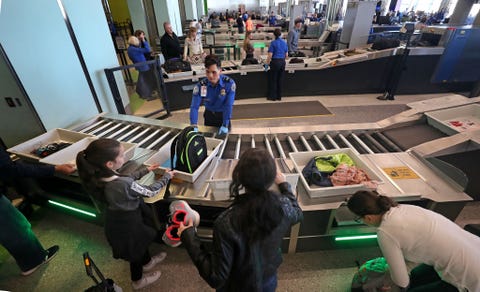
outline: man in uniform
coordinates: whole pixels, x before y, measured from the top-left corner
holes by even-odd
[[[206,77],[194,86],[190,112],[190,121],[191,125],[196,127],[198,122],[198,111],[202,102],[205,107],[204,118],[206,126],[210,126],[219,127],[218,135],[223,135],[227,134],[231,126],[230,122],[235,96],[236,86],[234,80],[227,76],[221,74],[221,63],[217,56],[213,55],[208,55],[205,59]]]

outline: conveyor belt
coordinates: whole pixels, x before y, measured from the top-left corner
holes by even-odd
[[[247,149],[253,147],[266,149],[271,153],[274,158],[287,158],[290,152],[323,150],[343,148],[351,148],[360,154],[386,153],[393,152],[401,152],[405,145],[399,146],[395,140],[389,138],[381,132],[377,131],[372,131],[358,130],[360,131],[340,132],[336,131],[328,132],[298,133],[272,135],[266,134],[244,135],[231,135],[226,139],[227,143],[221,159],[237,159]],[[98,120],[82,129],[79,132],[87,133],[102,137],[114,138],[126,142],[138,143],[138,147],[147,149],[156,150],[160,148],[178,133],[179,129],[116,120],[105,118],[99,118]],[[412,134],[413,138],[419,135]]]

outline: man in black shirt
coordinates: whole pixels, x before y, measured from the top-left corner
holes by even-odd
[[[173,32],[171,24],[168,22],[164,22],[163,27],[164,25],[165,33],[162,37],[160,42],[161,48],[162,53],[165,59],[166,60],[174,58],[181,58],[182,51],[181,49],[179,40],[176,34]]]

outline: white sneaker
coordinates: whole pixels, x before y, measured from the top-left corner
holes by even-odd
[[[161,272],[159,271],[155,271],[155,272],[148,274],[143,275],[143,276],[140,280],[136,281],[132,281],[132,288],[135,290],[141,289],[153,283],[159,279],[161,275]]]
[[[167,253],[162,251],[158,254],[152,257],[150,261],[150,262],[143,266],[143,272],[148,272],[152,270],[153,270],[154,267],[165,259],[167,255]]]

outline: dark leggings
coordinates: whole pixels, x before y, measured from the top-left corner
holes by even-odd
[[[429,291],[436,292],[434,291],[451,292],[458,292],[458,289],[454,286],[442,280],[432,266],[422,264],[412,269],[410,277],[410,285],[408,291],[413,291],[417,292],[422,291]]]
[[[150,253],[149,255],[148,249],[143,256],[141,260],[137,261],[130,262],[130,266],[131,280],[133,281],[137,281],[141,279],[142,278],[143,270],[143,266],[150,262],[151,258]]]

